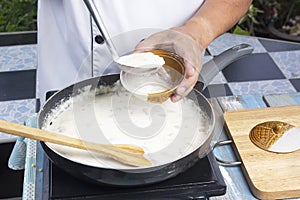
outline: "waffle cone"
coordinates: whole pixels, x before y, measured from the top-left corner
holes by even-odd
[[[288,130],[294,126],[292,126],[286,123],[277,121],[268,121],[270,122],[266,122],[256,125],[250,132],[250,136],[249,134],[250,139],[254,144],[263,149],[268,150],[279,138],[283,136],[284,133]]]

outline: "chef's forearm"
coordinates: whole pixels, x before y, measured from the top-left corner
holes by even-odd
[[[192,36],[199,44],[203,48],[207,48],[210,42],[220,35],[228,30],[237,23],[240,18],[246,13],[248,9],[251,4],[252,0],[206,0],[196,14],[182,26],[177,29],[188,34]]]

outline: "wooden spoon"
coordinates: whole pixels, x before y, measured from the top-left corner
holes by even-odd
[[[107,156],[112,158],[122,163],[134,166],[150,166],[152,165],[150,161],[142,156],[143,150],[137,147],[128,145],[121,145],[99,144],[85,141],[67,136],[50,132],[43,130],[22,125],[2,120],[0,120],[0,131],[3,132],[18,136],[20,136],[37,140],[71,147],[76,148],[93,151]]]

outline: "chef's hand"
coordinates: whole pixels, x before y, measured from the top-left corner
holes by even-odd
[[[174,52],[180,56],[184,59],[185,71],[184,79],[179,85],[174,94],[171,98],[172,102],[176,102],[184,97],[192,90],[198,79],[199,74],[202,67],[202,49],[194,39],[189,35],[184,33],[179,29],[174,28],[160,32],[154,34],[142,41],[137,45],[136,50],[137,52],[148,51],[154,49],[162,49]]]

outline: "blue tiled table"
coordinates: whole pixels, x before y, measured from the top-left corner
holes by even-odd
[[[248,43],[254,47],[253,54],[245,57],[231,64],[221,72],[218,75],[211,83],[204,92],[220,109],[224,111],[225,105],[230,105],[225,103],[224,98],[228,101],[233,98],[239,98],[245,102],[244,106],[263,106],[259,103],[262,96],[266,95],[283,94],[297,94],[300,90],[300,44],[296,43],[260,38],[241,36],[226,33],[212,42],[208,49],[209,53],[214,56],[231,47],[241,43]],[[35,90],[37,59],[37,46],[34,44],[30,45],[10,46],[0,47],[0,118],[22,124],[36,112],[35,103]],[[239,198],[246,199],[254,199],[247,186],[239,169],[226,169],[221,167],[222,173],[228,185],[228,191],[226,195],[218,198],[225,199]],[[13,142],[17,138],[0,132],[0,143]],[[32,195],[35,195],[34,189],[38,187],[39,182],[34,182]],[[216,93],[220,89],[227,93]],[[239,184],[230,182],[237,180],[241,182]],[[228,148],[229,155],[233,155]],[[37,171],[37,177],[41,171]],[[216,153],[222,154],[221,151]]]

